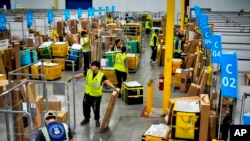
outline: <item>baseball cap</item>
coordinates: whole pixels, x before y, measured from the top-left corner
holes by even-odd
[[[48,119],[49,118],[56,118],[56,114],[53,112],[47,112],[44,116],[44,120]]]

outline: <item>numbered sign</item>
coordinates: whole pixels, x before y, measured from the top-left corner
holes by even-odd
[[[92,13],[91,8],[88,8],[88,14],[87,12],[88,17],[91,17],[91,11]]]
[[[103,14],[102,13],[102,7],[99,7],[98,12],[99,15]]]
[[[6,29],[6,16],[4,15],[0,15],[0,29],[1,31],[5,31]]]
[[[27,26],[29,27],[33,25],[33,14],[30,12],[29,12],[27,13],[26,14]]]
[[[79,19],[82,17],[82,9],[81,8],[77,9],[78,20]]]
[[[64,10],[65,19],[67,22],[70,18],[70,14],[69,10],[65,9],[67,10]]]
[[[222,53],[221,56],[221,92],[223,96],[233,98],[238,98],[238,60],[236,52],[229,52],[227,53]]]
[[[211,33],[210,26],[205,26],[207,27],[203,27],[202,30],[203,39],[205,44],[205,48],[207,49],[211,49],[212,48]]]
[[[116,12],[115,11],[115,6],[112,6],[111,9],[112,13]]]
[[[201,8],[199,6],[195,5],[194,9],[196,17],[198,14],[198,17],[201,13]]]
[[[107,5],[105,9],[106,11],[107,14],[109,11],[109,7]]]
[[[212,63],[216,64],[220,64],[221,55],[222,51],[222,47],[221,36],[220,34],[213,34],[215,35],[211,35],[212,47]]]
[[[0,40],[0,50],[4,50],[8,48],[9,42],[9,40],[7,39],[3,40]]]
[[[202,26],[205,27],[210,25],[208,23],[209,17],[207,14],[202,14]]]
[[[51,24],[54,20],[54,15],[52,10],[49,10],[48,13],[48,23]]]

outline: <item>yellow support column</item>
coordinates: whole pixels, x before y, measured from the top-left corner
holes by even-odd
[[[167,49],[165,51],[165,56],[164,75],[164,88],[163,95],[162,114],[165,115],[166,115],[170,97],[171,95],[171,89],[172,71],[172,66],[173,48],[173,42],[174,36],[173,38],[174,30],[173,32],[174,26],[174,20],[175,4],[175,0],[167,0],[167,9],[166,28],[166,38],[165,36],[166,41],[166,45]]]
[[[184,16],[185,12],[185,0],[181,0],[181,19],[180,24],[181,22],[180,27],[180,28],[182,32],[184,25],[183,27],[184,23],[184,18],[185,14]]]
[[[150,80],[147,86],[147,95],[146,104],[146,108],[145,115],[149,115],[148,116],[152,114],[153,106],[153,89],[154,91],[153,86],[153,80]]]
[[[54,0],[54,9],[56,9],[57,11],[58,7],[58,0]]]

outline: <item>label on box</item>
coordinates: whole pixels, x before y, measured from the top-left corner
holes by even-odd
[[[250,125],[230,125],[230,141],[242,140],[246,141],[245,140],[250,138]]]
[[[128,87],[138,87],[143,86],[141,84],[136,81],[131,81],[127,82],[124,82],[124,84]]]
[[[0,43],[0,50],[3,50],[8,48],[9,43],[8,39],[4,39],[6,40],[1,40]]]

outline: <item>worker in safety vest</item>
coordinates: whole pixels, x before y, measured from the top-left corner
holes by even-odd
[[[100,121],[99,123],[100,115],[100,107],[102,95],[102,91],[103,83],[104,83],[108,86],[114,90],[115,90],[115,87],[99,69],[100,69],[100,62],[96,61],[93,61],[91,64],[91,69],[90,69],[86,72],[80,73],[75,75],[74,78],[79,78],[86,77],[85,94],[84,93],[83,104],[83,114],[84,118],[81,122],[80,124],[83,125],[87,124],[89,121],[91,113],[91,106],[92,108],[94,113],[94,117],[96,125],[96,127],[100,127]]]
[[[106,16],[108,17],[107,21],[107,25],[108,24],[114,23],[114,20],[111,13],[110,13]]]
[[[151,61],[153,63],[157,62],[156,61],[157,52],[157,48],[159,44],[158,36],[159,32],[158,29],[155,29],[154,33],[152,33],[150,41],[150,45],[152,50]]]
[[[185,15],[184,20],[184,24],[187,24],[189,22],[189,18],[188,15]]]
[[[149,19],[147,19],[147,22],[146,20],[145,25],[146,35],[149,36],[151,27],[151,24]]]
[[[126,81],[129,77],[128,66],[127,57],[126,50],[126,46],[123,46],[121,49],[121,53],[116,53],[115,57],[114,66],[115,71],[117,80],[118,82],[117,87],[121,89],[122,82]],[[121,96],[119,93],[118,98],[122,97]]]
[[[173,47],[174,45],[173,54],[173,58],[181,58],[181,55],[184,43],[186,42],[183,41],[183,37],[185,37],[181,34],[179,34],[176,36],[177,38],[178,39],[174,40],[174,43]]]
[[[111,51],[120,51],[121,49],[121,40],[119,39],[118,38],[115,42],[114,46],[111,48]]]
[[[73,135],[70,128],[68,124],[64,123],[63,123],[56,121],[56,114],[52,112],[48,112],[44,115],[45,123],[45,127],[40,128],[36,137],[35,141],[74,141]]]
[[[84,62],[83,66],[84,66],[83,70],[86,71],[89,69],[90,59],[90,49],[89,38],[87,37],[87,33],[86,31],[82,31],[81,34],[80,45],[81,43],[82,49],[81,47],[83,55],[82,62]]]

